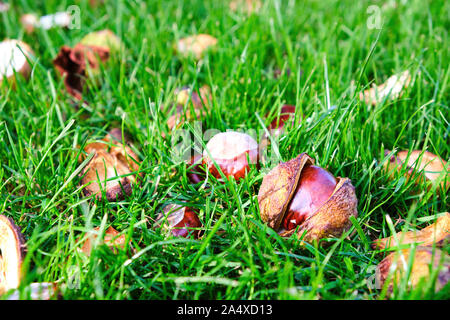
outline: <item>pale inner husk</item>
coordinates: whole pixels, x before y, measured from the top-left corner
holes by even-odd
[[[0,80],[4,77],[8,78],[14,75],[14,71],[19,72],[24,66],[27,62],[25,54],[22,51],[26,52],[24,48],[20,48],[19,42],[12,40],[7,40],[0,43]]]
[[[20,244],[13,229],[2,219],[0,219],[0,248],[1,252],[0,267],[0,293],[8,291],[8,290],[17,288],[19,285],[21,277],[20,273],[21,263]]]

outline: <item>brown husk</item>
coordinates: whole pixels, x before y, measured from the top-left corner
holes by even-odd
[[[392,236],[374,241],[373,246],[374,249],[387,249],[401,245],[417,243],[424,247],[433,246],[434,242],[438,246],[442,246],[446,243],[450,241],[450,213],[447,212],[444,216],[440,217],[432,224],[426,227],[419,231],[398,232],[395,237]],[[396,243],[395,238],[401,243]]]
[[[84,196],[90,196],[95,193],[98,199],[102,199],[102,194],[101,190],[105,189],[107,201],[111,201],[123,199],[125,195],[131,194],[132,190],[132,186],[136,181],[137,178],[136,173],[139,169],[138,157],[130,148],[117,141],[113,138],[114,132],[110,133],[102,140],[106,143],[96,142],[88,144],[83,150],[88,154],[94,152],[95,154],[81,173],[82,178],[81,185],[86,185],[83,190]],[[107,179],[123,175],[127,176],[112,180],[106,182],[106,189],[104,186],[106,178]],[[98,182],[99,178],[102,185],[101,187]],[[105,178],[105,168],[107,173]]]
[[[105,244],[116,253],[115,247],[119,247],[124,249],[126,236],[121,234],[119,237],[119,232],[111,226],[105,231],[103,242]],[[88,232],[88,236],[83,245],[81,251],[88,256],[90,256],[92,249],[94,243],[98,237],[98,232],[100,231],[100,227],[97,227],[93,229],[93,232]]]
[[[82,94],[85,83],[85,79],[87,75],[87,68],[98,71],[100,63],[104,63],[109,59],[110,53],[110,49],[106,47],[92,46],[86,46],[78,43],[73,49],[67,46],[63,46],[53,62],[60,75],[64,77],[64,83],[68,92],[75,98],[78,100],[82,100]]]
[[[430,264],[432,270],[436,269],[439,265],[442,257],[443,259],[443,263],[437,277],[435,289],[436,292],[443,288],[447,284],[450,279],[450,262],[448,254],[438,249],[434,250],[434,257],[432,248],[424,247],[417,247],[414,254],[414,260],[412,266],[408,284],[411,287],[415,287],[423,277],[426,281],[431,275],[430,268]],[[382,289],[388,278],[391,266],[393,269],[389,284],[388,292],[392,293],[394,285],[400,284],[401,279],[405,276],[412,248],[410,249],[405,249],[390,254],[378,264],[376,271],[376,278],[377,288]]]
[[[296,157],[286,162],[282,162],[269,172],[263,179],[258,195],[258,201],[262,220],[268,224],[268,226],[277,231],[286,212],[287,207],[292,197],[298,183],[302,169],[307,164],[311,165],[315,163],[305,152]]]

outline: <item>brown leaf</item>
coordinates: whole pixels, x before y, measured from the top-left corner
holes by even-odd
[[[63,46],[53,62],[60,75],[64,77],[64,83],[68,92],[74,97],[80,101],[82,98],[82,94],[85,83],[85,79],[87,75],[87,69],[94,70],[98,70],[101,62],[103,63],[107,61],[109,57],[110,51],[107,47],[87,46],[78,43],[74,48]]]
[[[119,236],[119,232],[110,226],[105,232],[102,243],[105,244],[116,253],[114,249],[115,247],[119,247],[124,249],[125,245],[126,236],[124,234]],[[98,234],[100,230],[100,227],[96,227],[92,231],[88,233],[87,238],[82,246],[81,251],[89,257],[92,251],[93,245],[98,237]]]
[[[360,99],[364,101],[367,104],[375,105],[384,101],[385,99],[390,100],[394,100],[399,98],[402,94],[403,90],[407,88],[411,81],[411,76],[409,70],[403,72],[392,76],[388,78],[386,82],[378,86],[375,86],[360,93]]]
[[[391,157],[390,161],[385,163],[385,167],[390,174],[390,177],[393,178],[395,173],[400,171],[406,162],[407,173],[407,178],[410,179],[414,176],[416,178],[415,183],[419,185],[425,182],[425,180],[435,183],[440,176],[444,175],[440,183],[440,187],[445,191],[450,187],[450,179],[448,176],[449,167],[446,161],[445,161],[438,156],[428,151],[415,150],[410,153],[406,150],[404,151],[399,151],[396,155]],[[391,151],[386,150],[384,155],[388,155]]]
[[[102,194],[101,190],[104,189],[108,201],[113,201],[117,199],[123,199],[124,195],[129,195],[132,191],[132,186],[137,180],[136,174],[139,169],[140,164],[136,155],[129,147],[123,145],[114,139],[110,134],[103,139],[104,143],[96,142],[88,144],[83,150],[88,154],[95,153],[94,157],[90,160],[86,167],[82,171],[81,176],[83,176],[81,183],[85,186],[83,190],[84,194],[88,196],[95,194],[98,199],[102,199]],[[125,175],[127,176],[115,179],[113,178]],[[107,181],[104,180],[111,179]]]
[[[432,224],[426,227],[419,231],[400,232],[396,234],[396,237],[393,237],[393,236],[381,239],[374,241],[373,245],[374,249],[388,249],[396,246],[400,244],[404,245],[406,244],[419,243],[420,246],[433,246],[434,243],[439,246],[441,246],[446,242],[450,241],[450,213],[447,212],[444,216],[440,217]],[[400,243],[396,243],[395,239],[397,238]]]
[[[199,34],[180,39],[177,44],[176,49],[179,54],[183,56],[187,56],[192,55],[197,59],[201,59],[206,51],[212,47],[216,45],[218,40],[214,37],[210,35],[206,34]]]
[[[414,254],[414,259],[411,270],[408,285],[411,288],[416,287],[421,280],[428,281],[431,275],[430,269],[434,270],[439,267],[441,259],[443,259],[443,264],[439,270],[435,288],[436,292],[443,288],[447,284],[450,279],[450,261],[447,253],[438,249],[433,252],[432,248],[422,247],[417,247]],[[406,271],[413,248],[401,250],[390,254],[378,264],[376,271],[376,279],[377,287],[381,289],[390,278],[388,292],[392,292],[395,285],[399,285],[402,278],[406,275]],[[392,272],[390,277],[390,272]]]
[[[176,99],[175,114],[169,117],[168,122],[168,126],[171,130],[180,126],[184,122],[184,118],[188,121],[194,118],[198,118],[202,113],[205,110],[209,108],[209,104],[212,99],[210,89],[208,86],[204,85],[199,89],[200,95],[195,91],[191,91],[190,87],[184,87],[175,91]],[[191,110],[189,104],[187,106],[186,112],[184,112],[184,107],[189,100],[190,94],[191,96],[190,101],[194,109],[194,115],[191,114]]]

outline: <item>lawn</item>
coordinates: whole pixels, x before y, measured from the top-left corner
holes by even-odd
[[[231,10],[227,1],[188,0],[141,1],[105,0],[104,4],[91,6],[89,1],[45,1],[17,0],[8,11],[0,13],[0,38],[20,39],[29,44],[36,54],[29,80],[19,77],[14,88],[3,82],[0,91],[0,214],[12,218],[22,231],[27,247],[21,291],[24,296],[28,284],[35,282],[56,282],[64,299],[450,299],[449,285],[435,293],[432,277],[410,290],[406,277],[392,293],[374,287],[375,267],[389,253],[372,248],[372,242],[400,231],[423,229],[448,210],[447,191],[416,186],[401,173],[390,179],[383,166],[389,159],[384,150],[427,150],[447,161],[450,157],[449,132],[450,1],[320,1],[268,0],[254,14]],[[358,217],[351,220],[351,227],[340,237],[304,245],[295,235],[284,239],[262,221],[257,196],[264,176],[281,161],[287,161],[304,152],[334,175],[351,179],[356,191]],[[270,161],[252,167],[243,180],[221,182],[210,176],[206,183],[191,184],[187,176],[190,167],[178,156],[179,136],[166,126],[170,114],[164,107],[173,104],[176,88],[188,86],[197,91],[205,84],[211,88],[210,108],[197,121],[186,122],[180,126],[199,147],[204,147],[214,130],[256,132],[258,142],[270,122],[267,115],[276,115],[283,104],[296,105],[296,125],[288,125],[282,137],[270,145],[277,147]],[[121,201],[108,201],[84,195],[80,174],[86,162],[78,161],[84,145],[102,139],[111,128],[120,128],[129,139],[129,146],[139,159],[141,179]],[[100,67],[100,83],[89,82],[81,103],[69,95],[53,63],[62,45],[73,47],[89,32],[110,28],[121,40],[125,48]],[[184,204],[196,210],[204,229],[200,239],[170,236],[154,222],[167,204]],[[79,24],[73,28],[38,29],[27,34],[19,20],[24,13],[49,14],[66,10],[72,5],[79,9]],[[408,69],[413,80],[396,99],[385,99],[371,106],[358,98],[362,91]],[[94,227],[105,230],[111,226],[126,237],[125,249],[97,245],[88,256],[81,252],[82,237]],[[200,59],[179,54],[173,47],[180,38],[201,33],[213,35],[219,42]],[[449,244],[440,249],[449,254]]]

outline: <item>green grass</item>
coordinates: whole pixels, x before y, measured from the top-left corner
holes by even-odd
[[[410,228],[408,221],[421,228],[431,223],[426,218],[449,210],[447,192],[424,191],[412,196],[413,186],[400,176],[390,181],[383,171],[384,149],[427,149],[448,161],[450,155],[449,134],[449,1],[384,1],[397,7],[378,1],[266,1],[261,11],[251,16],[230,12],[225,1],[109,1],[94,9],[85,1],[76,1],[81,10],[81,29],[54,29],[26,35],[18,20],[22,13],[36,12],[42,15],[66,9],[72,2],[18,0],[9,12],[0,14],[0,38],[20,38],[31,45],[39,57],[29,81],[20,80],[15,91],[2,85],[0,103],[0,214],[12,217],[21,228],[27,240],[28,252],[25,262],[27,273],[23,283],[56,281],[61,284],[64,299],[385,299],[383,292],[367,287],[375,267],[387,253],[371,250],[371,240],[392,235],[386,216],[391,218],[395,232]],[[263,177],[276,163],[253,169],[242,183],[229,182],[222,184],[212,180],[204,188],[190,184],[186,177],[187,166],[174,161],[165,123],[168,115],[159,109],[170,102],[175,88],[188,85],[198,88],[205,84],[213,89],[213,106],[202,122],[202,129],[262,130],[266,113],[275,114],[282,104],[296,104],[299,117],[310,118],[298,127],[289,129],[279,144],[280,160],[286,161],[305,151],[336,176],[349,177],[356,188],[359,215],[346,235],[340,239],[329,240],[329,246],[300,246],[298,241],[280,237],[263,223],[259,215],[257,195]],[[124,201],[109,203],[83,197],[79,182],[79,146],[102,137],[112,127],[121,127],[132,139],[132,147],[139,156],[145,176],[141,185]],[[87,33],[105,28],[113,30],[125,43],[127,50],[102,70],[104,84],[85,94],[88,106],[73,105],[51,62],[63,44],[74,46]],[[206,232],[201,240],[166,238],[154,225],[154,220],[165,204],[183,201],[197,209]],[[410,69],[416,80],[399,99],[370,107],[360,102],[352,92],[352,81],[361,89],[374,82],[380,84],[393,74]],[[93,226],[111,226],[127,236],[136,251],[122,250],[115,255],[106,247],[100,245],[88,259],[77,251],[77,239]],[[178,38],[196,33],[208,33],[218,38],[217,49],[209,53],[201,64],[189,58],[179,58],[172,49]],[[428,282],[412,292],[402,287],[392,295],[393,299],[450,298],[449,289],[436,294]],[[367,7],[373,4],[381,6],[383,29],[369,29]],[[275,78],[272,71],[290,69],[290,74]],[[72,289],[67,287],[68,282],[80,284]]]

